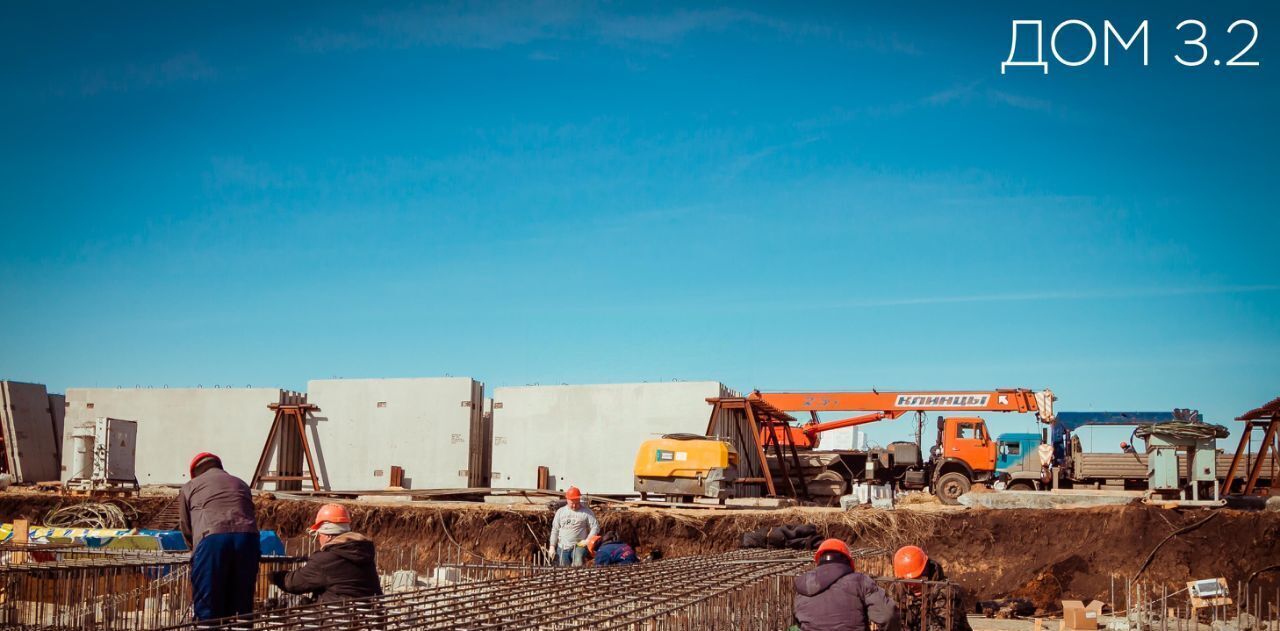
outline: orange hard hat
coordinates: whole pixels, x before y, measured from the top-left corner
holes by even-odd
[[[838,552],[848,559],[851,567],[855,568],[851,552],[847,545],[841,540],[833,538],[829,538],[821,542],[814,555],[814,562],[817,563],[823,554],[829,552]]]
[[[1126,448],[1129,446],[1127,442],[1123,441],[1120,443],[1120,447],[1122,448]]]
[[[221,466],[221,459],[216,455],[209,452],[201,452],[192,458],[189,465],[189,473],[194,476],[194,470],[200,462],[206,459],[212,459],[218,462],[219,466]]]
[[[909,545],[901,548],[894,555],[893,563],[895,576],[899,578],[914,579],[919,578],[924,572],[929,559],[924,550],[917,546]]]
[[[325,504],[318,510],[314,524],[308,529],[314,531],[318,530],[324,523],[351,523],[350,517],[345,507],[339,504]]]
[[[589,552],[594,555],[597,547],[601,539],[601,535],[595,535],[588,538],[586,547]]]
[[[575,486],[570,486],[565,493],[565,498],[571,500],[581,499],[582,495],[581,491]]]

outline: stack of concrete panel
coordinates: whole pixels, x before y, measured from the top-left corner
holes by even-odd
[[[196,453],[211,452],[220,456],[227,471],[248,481],[252,478],[274,418],[274,412],[268,408],[268,404],[299,401],[300,395],[276,388],[146,388],[124,389],[96,388],[69,388],[66,394],[66,411],[61,476],[64,481],[85,473],[72,471],[75,451],[71,436],[74,428],[102,417],[133,420],[137,422],[136,472],[139,484],[181,484],[189,479],[189,461]]]
[[[562,490],[573,484],[588,493],[615,494],[634,493],[633,468],[637,451],[643,441],[670,433],[705,433],[712,408],[705,399],[731,394],[719,381],[693,382],[509,387],[494,389],[492,487],[537,488],[538,466],[549,467],[553,487]]]
[[[472,378],[444,378],[362,379],[316,380],[308,382],[308,401],[320,407],[315,416],[319,439],[315,447],[324,463],[322,467],[332,489],[340,490],[380,489],[389,486],[391,466],[404,469],[404,488],[467,488],[488,477],[470,470],[474,451],[477,462],[485,462],[488,448],[482,423],[484,385]]]
[[[0,381],[0,432],[3,432],[4,454],[6,468],[17,482],[29,483],[59,480],[58,455],[62,429],[56,425],[61,416],[61,409],[52,410],[51,406],[57,395],[51,398],[44,385],[7,381]]]

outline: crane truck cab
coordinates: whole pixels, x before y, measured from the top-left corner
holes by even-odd
[[[974,483],[989,483],[996,477],[997,446],[991,438],[984,419],[977,417],[937,417],[938,439],[931,453],[931,469],[932,490],[942,503],[952,505],[958,504],[958,498],[969,491]]]

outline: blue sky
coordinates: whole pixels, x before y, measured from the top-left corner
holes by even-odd
[[[3,159],[0,246],[0,376],[51,386],[271,385],[299,389],[311,378],[466,375],[497,385],[715,379],[739,389],[898,389],[1052,387],[1062,409],[1163,409],[1188,405],[1222,421],[1280,394],[1280,265],[1275,261],[1278,83],[1270,32],[1280,27],[1273,3],[1124,5],[1047,3],[816,5],[712,5],[536,3],[348,6],[174,3],[9,3],[0,9]],[[1133,50],[1075,68],[999,71],[1009,52],[1011,19],[1041,19],[1051,26],[1071,17],[1129,32],[1150,19],[1150,67]],[[1174,27],[1185,17],[1206,21],[1211,57],[1227,59],[1248,42],[1245,30],[1224,31],[1238,17],[1258,23],[1257,68],[1181,67],[1171,56],[1194,57]],[[1026,419],[1000,419],[996,431],[1029,428]],[[872,432],[881,441],[900,433],[890,426]]]

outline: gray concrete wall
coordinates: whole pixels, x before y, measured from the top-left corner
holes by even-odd
[[[49,410],[52,418],[54,438],[57,446],[57,461],[59,464],[58,468],[60,471],[62,441],[65,421],[65,395],[59,394],[49,394]]]
[[[507,387],[494,389],[492,487],[536,488],[538,466],[548,466],[556,488],[562,490],[573,484],[588,493],[614,494],[634,493],[633,468],[637,451],[643,441],[669,433],[705,433],[712,408],[705,399],[729,394],[719,381],[621,384]]]
[[[444,378],[364,379],[317,380],[308,382],[308,400],[321,408],[316,414],[317,450],[324,462],[323,468],[332,489],[344,490],[382,489],[388,485],[391,465],[404,467],[406,487],[415,488],[467,488],[472,444],[472,423],[477,422],[482,411],[483,385],[472,378]],[[476,444],[475,449],[487,449],[487,445]]]
[[[6,439],[5,456],[10,471],[17,482],[30,483],[59,480],[59,473],[57,437],[54,432],[54,419],[50,411],[50,398],[44,385],[0,380],[0,422]]]
[[[188,463],[195,454],[208,451],[219,455],[227,471],[249,482],[252,477],[275,414],[267,406],[281,401],[285,391],[275,388],[181,388],[153,389],[69,388],[66,393],[66,412],[63,442],[61,479],[65,481],[75,474],[71,469],[75,451],[71,437],[74,427],[102,416],[138,422],[136,468],[139,484],[181,484],[189,479]]]

